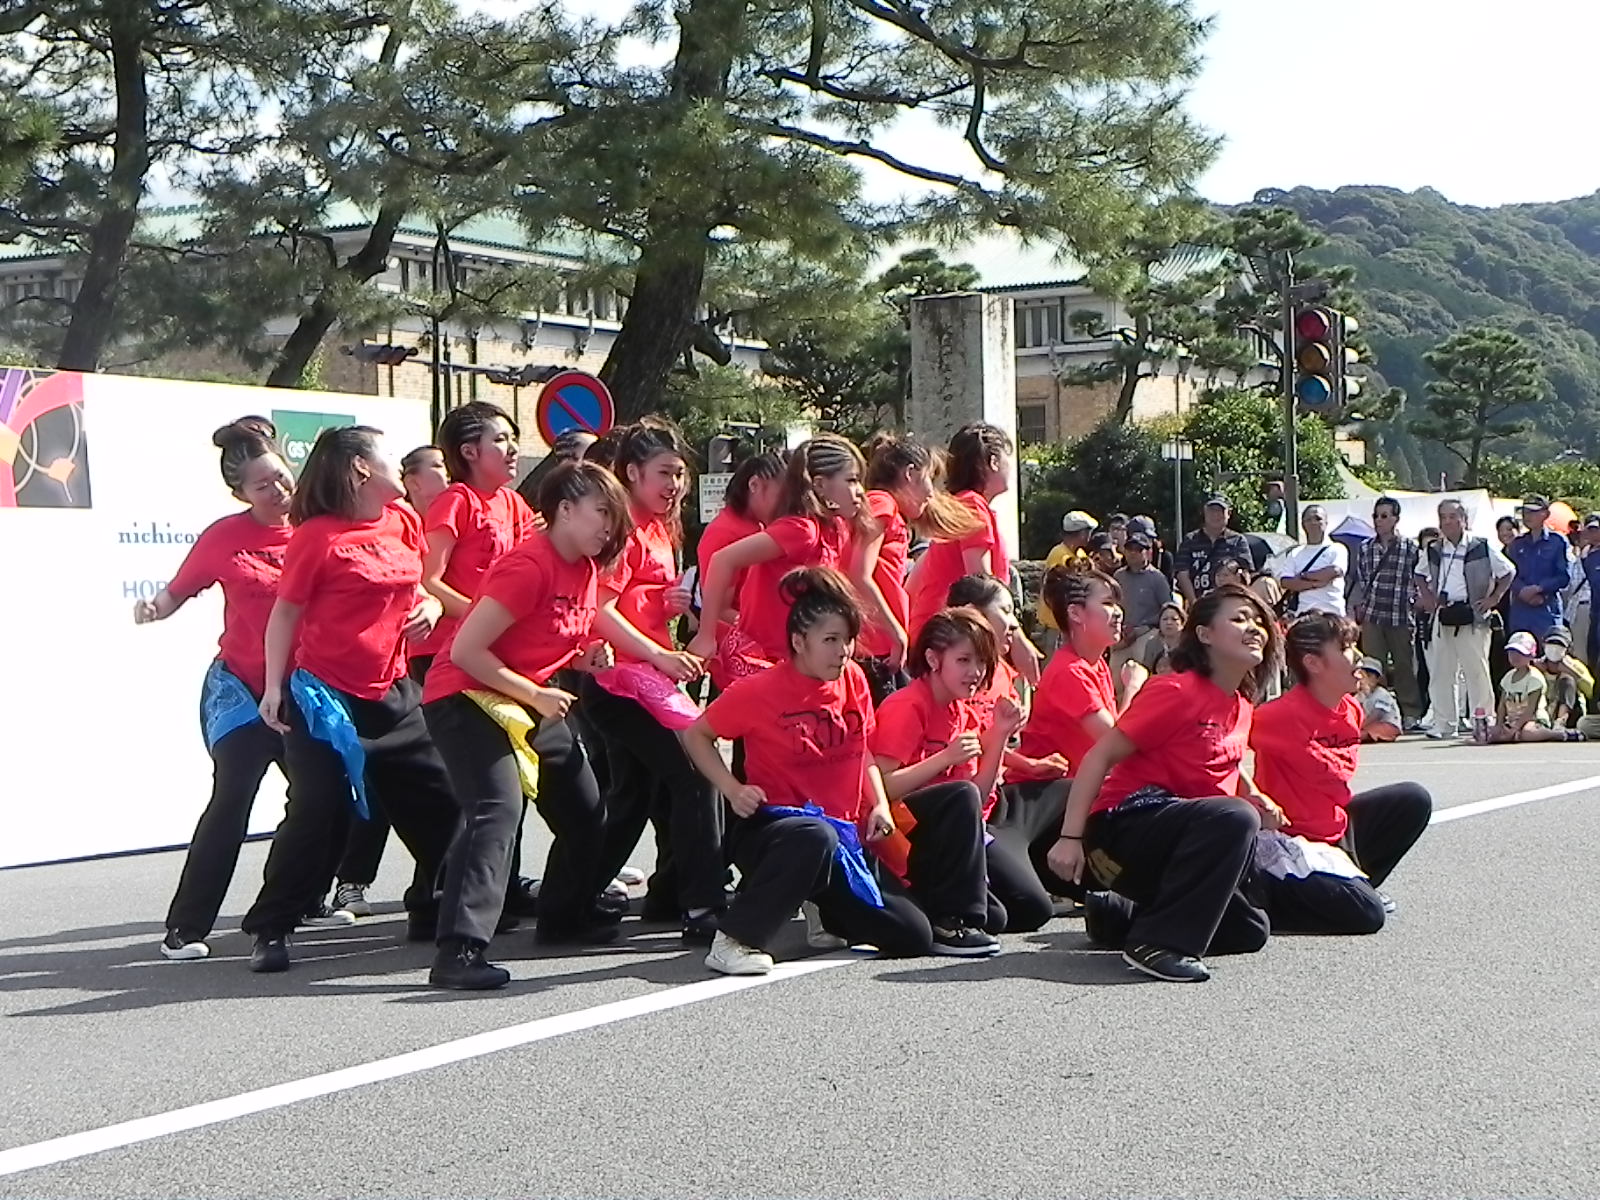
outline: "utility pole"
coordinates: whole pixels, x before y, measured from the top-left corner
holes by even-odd
[[[1295,329],[1294,266],[1292,252],[1285,250],[1282,257],[1281,286],[1281,326],[1282,330],[1281,383],[1285,470],[1284,475],[1285,531],[1292,538],[1299,527],[1298,453],[1296,423],[1297,405],[1294,386],[1296,333]]]

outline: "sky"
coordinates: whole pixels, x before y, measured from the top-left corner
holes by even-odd
[[[1600,4],[1589,0],[1197,0],[1196,11],[1215,15],[1203,73],[1195,85],[1187,108],[1203,125],[1227,138],[1218,160],[1200,182],[1202,194],[1223,204],[1245,201],[1259,188],[1377,184],[1409,190],[1430,185],[1454,202],[1480,206],[1563,199],[1600,191],[1600,135],[1595,131],[1596,78],[1600,73]]]

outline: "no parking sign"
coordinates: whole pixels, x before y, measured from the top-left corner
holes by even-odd
[[[536,426],[541,437],[550,446],[563,434],[576,431],[600,435],[610,430],[615,421],[615,410],[612,396],[604,383],[591,373],[573,370],[561,373],[550,379],[543,388],[536,403]]]

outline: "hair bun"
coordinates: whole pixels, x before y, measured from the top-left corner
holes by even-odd
[[[213,435],[213,443],[216,448],[226,450],[243,442],[255,443],[259,441],[276,442],[277,432],[272,422],[261,416],[247,416],[238,419],[216,430]]]

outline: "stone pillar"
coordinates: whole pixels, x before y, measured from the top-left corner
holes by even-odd
[[[911,393],[907,409],[907,430],[930,445],[946,445],[954,432],[967,423],[984,421],[1003,429],[1015,442],[1016,432],[1015,350],[1011,298],[983,293],[956,293],[914,299],[911,308]],[[1016,559],[1019,549],[1017,504],[1018,472],[1013,456],[1009,489],[993,502],[1011,558]]]

